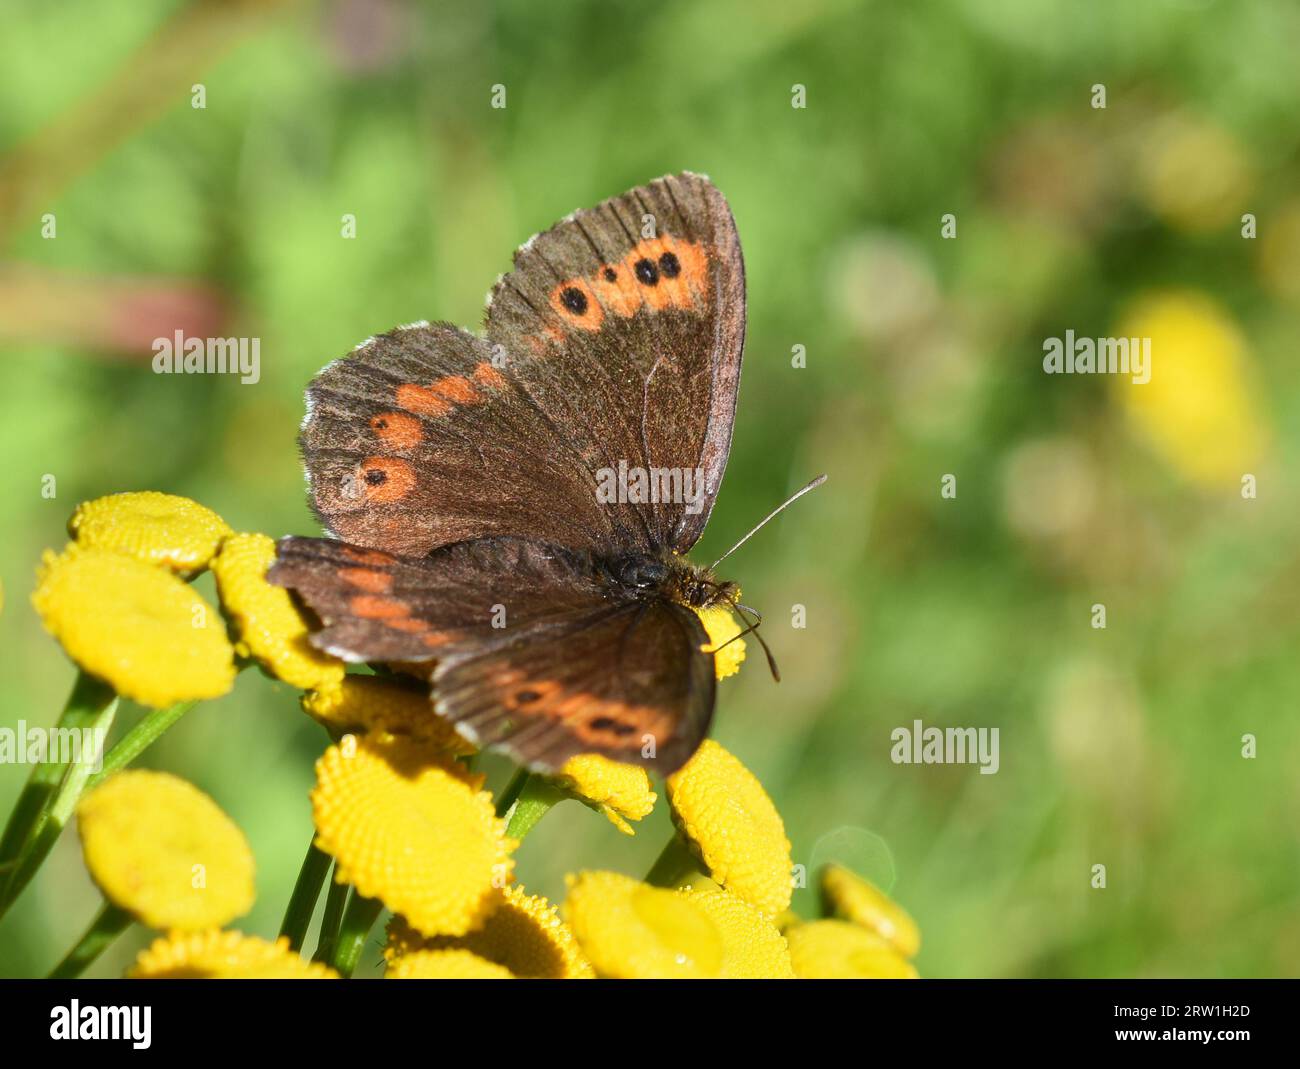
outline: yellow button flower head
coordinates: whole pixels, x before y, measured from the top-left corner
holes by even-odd
[[[643,767],[613,761],[598,754],[582,754],[569,759],[562,767],[557,777],[557,785],[573,794],[602,813],[624,834],[635,834],[626,820],[640,820],[652,811],[657,796],[650,788],[649,776]]]
[[[1133,423],[1172,466],[1186,478],[1209,487],[1236,486],[1244,473],[1253,472],[1266,450],[1267,418],[1258,403],[1246,341],[1228,313],[1210,297],[1197,292],[1170,292],[1142,298],[1123,317],[1115,336],[1133,339],[1150,338],[1150,380],[1145,383],[1131,381],[1133,376],[1113,375],[1113,387]]]
[[[342,681],[345,669],[342,662],[316,649],[308,640],[309,629],[287,590],[267,583],[264,575],[276,556],[275,541],[264,534],[235,534],[225,540],[211,566],[224,608],[235,624],[239,634],[239,653],[253,657],[274,676],[300,688],[336,688]]]
[[[464,949],[503,968],[517,978],[580,979],[594,977],[594,970],[580,949],[572,933],[560,918],[555,907],[542,896],[529,894],[517,885],[505,889],[500,903],[481,928],[462,937],[424,938],[401,917],[395,917],[389,926],[385,958],[391,962],[423,950]]]
[[[677,827],[703,861],[713,879],[772,918],[789,906],[792,894],[791,844],[786,837],[781,817],[759,782],[735,757],[713,740],[705,740],[689,761],[665,782]]]
[[[823,920],[794,926],[785,933],[793,967],[797,977],[808,979],[903,979],[916,978],[918,974],[914,966],[903,958],[892,944],[874,933],[845,921]]]
[[[379,899],[425,935],[461,935],[481,925],[499,901],[496,890],[507,885],[514,865],[510,853],[516,843],[505,835],[505,823],[495,816],[491,795],[481,789],[483,776],[470,774],[430,746],[396,736],[346,737],[340,745],[330,747],[316,765],[317,785],[311,793],[318,846],[337,860],[337,880],[353,884],[361,895]]]
[[[821,875],[821,890],[829,910],[842,919],[869,929],[890,943],[906,958],[913,958],[920,948],[920,933],[914,920],[903,909],[876,886],[843,866],[831,863],[824,868]]]
[[[69,522],[67,531],[79,544],[112,550],[187,576],[206,568],[221,540],[230,533],[230,528],[218,514],[187,498],[153,491],[114,494],[79,504]]]
[[[254,896],[254,858],[242,832],[209,797],[185,781],[166,773],[130,769],[112,776],[82,799],[77,808],[78,825],[85,861],[91,876],[109,900],[151,928],[191,931],[218,927],[250,910]]]
[[[734,894],[719,889],[708,891],[679,891],[690,901],[703,909],[718,930],[723,946],[723,960],[718,974],[721,979],[795,979],[786,940],[769,918]]]
[[[515,978],[508,969],[462,948],[418,950],[397,959],[388,966],[384,977],[391,979],[510,979]]]
[[[679,892],[652,887],[615,872],[585,872],[569,879],[569,891],[563,909],[563,917],[599,975],[611,978],[711,978],[720,975],[725,955],[723,940],[706,909]]]
[[[743,630],[730,608],[723,602],[695,610],[709,637],[709,644],[702,647],[705,652],[715,652],[715,672],[717,679],[721,680],[737,673],[746,655],[746,644],[744,638],[734,638]]]
[[[157,940],[140,954],[127,973],[128,978],[151,979],[315,979],[338,978],[335,971],[321,964],[306,962],[290,949],[288,939],[283,937],[272,943],[234,931],[209,930],[191,933],[174,932]]]
[[[303,710],[338,736],[349,731],[361,734],[373,731],[410,737],[453,755],[467,755],[475,752],[475,747],[456,731],[449,722],[435,713],[427,687],[407,680],[355,674],[345,675],[339,686],[305,692],[301,700]]]
[[[60,555],[45,552],[32,601],[45,626],[81,668],[111,685],[119,694],[151,707],[164,707],[183,700],[217,697],[230,691],[235,675],[233,652],[221,617],[198,593],[174,575],[117,552],[72,544]]]

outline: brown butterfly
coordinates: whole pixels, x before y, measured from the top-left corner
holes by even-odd
[[[354,662],[432,662],[433,705],[472,742],[505,752],[536,770],[553,771],[575,754],[593,752],[669,774],[686,761],[708,732],[715,701],[714,657],[695,609],[726,602],[756,628],[757,614],[736,602],[736,587],[682,557],[700,537],[716,497],[730,447],[745,328],[745,278],[739,239],[725,198],[705,177],[686,173],[660,179],[570,217],[524,244],[490,294],[483,338],[444,323],[412,325],[377,336],[323,370],[309,386],[301,442],[314,510],[335,539],[285,538],[269,578],[296,593],[323,625],[311,638],[317,647]]]

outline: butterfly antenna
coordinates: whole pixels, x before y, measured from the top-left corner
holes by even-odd
[[[764,518],[710,566],[710,571],[716,569],[718,565],[773,519],[798,499],[824,483],[827,478],[826,474],[821,474],[796,492]]]
[[[716,653],[734,641],[752,632],[759,642],[766,656],[769,668],[775,682],[779,683],[782,680],[773,654],[759,630],[762,620],[761,616],[756,611],[733,600],[727,599],[732,608],[738,613],[748,626],[744,630],[733,636],[711,652]],[[750,621],[746,613],[752,614],[756,617],[755,621]]]

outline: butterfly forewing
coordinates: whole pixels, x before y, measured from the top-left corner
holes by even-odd
[[[514,270],[495,286],[488,312],[488,338],[515,356],[514,375],[538,406],[560,424],[599,474],[628,472],[626,497],[638,497],[636,481],[643,472],[653,500],[634,502],[643,520],[648,548],[688,549],[698,539],[713,504],[727,459],[739,377],[744,328],[744,268],[732,216],[721,194],[703,177],[687,174],[659,180],[572,216],[531,240],[516,253]]]

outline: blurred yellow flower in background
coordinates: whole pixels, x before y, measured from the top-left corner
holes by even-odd
[[[1181,113],[1164,117],[1145,130],[1138,146],[1138,186],[1141,196],[1154,213],[1175,229],[1190,233],[1214,231],[1238,221],[1253,183],[1251,169],[1240,141],[1226,129],[1202,117]]]
[[[234,931],[210,930],[192,933],[175,932],[158,939],[141,953],[127,973],[128,978],[147,979],[313,979],[337,978],[337,973],[324,965],[305,961],[291,950],[285,938],[271,942]]]
[[[589,871],[569,878],[569,888],[562,915],[599,976],[611,978],[709,978],[718,976],[724,961],[724,942],[707,909],[680,892],[650,886],[615,872]]]
[[[703,861],[713,879],[772,918],[790,905],[792,894],[791,844],[786,836],[782,819],[761,784],[737,758],[711,739],[706,739],[688,762],[666,780],[667,793],[678,829]]]
[[[217,697],[230,691],[235,675],[232,651],[221,615],[187,584],[169,572],[112,550],[73,543],[61,554],[44,553],[32,601],[46,629],[60,642],[68,656],[89,674],[104,680],[119,694],[157,709],[184,700]]]
[[[254,899],[254,858],[245,836],[213,800],[189,783],[164,772],[130,770],[115,774],[81,800],[77,808],[78,826],[86,868],[107,899],[151,928],[188,931],[219,927],[250,910]]]
[[[272,675],[299,688],[325,688],[339,686],[346,670],[343,663],[312,646],[308,639],[309,627],[294,604],[288,591],[267,582],[264,575],[276,556],[275,541],[268,536],[254,533],[232,535],[224,541],[211,565],[223,606],[234,622],[239,634],[239,653],[253,657]]]
[[[349,731],[362,734],[372,731],[410,737],[452,755],[461,756],[475,753],[475,746],[454,730],[450,722],[436,714],[430,699],[427,685],[409,680],[357,674],[345,675],[338,686],[327,685],[304,693],[301,699],[302,709],[338,737]]]
[[[471,952],[480,958],[506,970],[516,978],[579,979],[595,977],[594,970],[580,949],[572,933],[560,918],[556,907],[540,895],[530,895],[517,885],[504,890],[500,903],[481,928],[459,938],[446,937],[424,938],[401,917],[395,917],[389,926],[385,957],[391,966],[420,951],[458,949]]]
[[[1140,297],[1122,316],[1115,332],[1117,337],[1151,340],[1150,382],[1139,384],[1124,376],[1116,376],[1114,386],[1119,402],[1135,426],[1172,467],[1190,481],[1212,488],[1235,484],[1262,459],[1269,435],[1267,420],[1259,402],[1245,340],[1238,326],[1216,301],[1203,293],[1178,291]]]
[[[799,979],[907,979],[917,977],[917,971],[898,951],[894,945],[874,932],[841,920],[821,920],[792,926],[785,932],[793,968]]]
[[[213,511],[187,498],[154,491],[117,493],[79,504],[68,522],[69,535],[81,545],[112,550],[185,575],[190,575],[207,567],[221,540],[231,533],[229,526]]]
[[[902,908],[871,882],[857,875],[843,866],[833,863],[826,866],[821,873],[821,891],[828,910],[839,918],[870,930],[893,945],[900,954],[909,959],[915,957],[920,948],[920,932],[914,920]]]
[[[311,794],[318,847],[336,859],[336,881],[353,884],[361,896],[378,899],[425,935],[461,935],[481,925],[500,901],[496,892],[510,882],[514,841],[505,836],[505,823],[495,816],[492,796],[481,789],[483,776],[470,773],[433,747],[395,736],[347,737],[339,745],[331,746],[316,764],[317,783]]]
[[[1262,283],[1274,296],[1289,302],[1300,303],[1300,201],[1293,200],[1282,207],[1260,230],[1258,241],[1258,270]]]
[[[627,821],[640,820],[652,812],[657,796],[650,788],[650,779],[644,768],[611,760],[599,754],[582,754],[569,759],[556,776],[556,784],[603,814],[624,834],[635,834]]]

